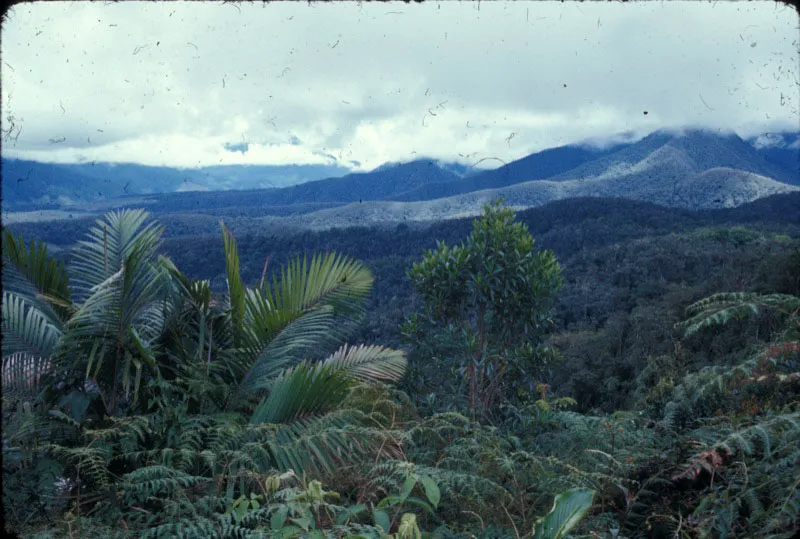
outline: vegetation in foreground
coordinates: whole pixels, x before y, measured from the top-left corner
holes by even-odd
[[[527,228],[508,210],[492,204],[459,246],[438,245],[408,271],[418,301],[402,328],[408,353],[379,346],[341,345],[357,327],[373,278],[360,262],[333,254],[295,259],[247,286],[242,278],[236,240],[223,224],[226,293],[214,294],[209,282],[191,280],[159,252],[162,229],[141,211],[109,213],[77,248],[69,270],[49,258],[44,245],[3,233],[3,497],[6,528],[31,537],[567,537],[792,537],[800,526],[800,368],[800,298],[774,291],[721,293],[687,304],[672,353],[648,357],[627,399],[616,399],[597,371],[572,374],[596,379],[594,393],[611,392],[604,402],[623,402],[613,414],[587,408],[577,398],[559,397],[552,371],[563,355],[573,354],[586,331],[547,336],[557,327],[552,313],[565,277],[552,252],[537,250]],[[720,353],[718,336],[755,330],[759,338],[733,342]],[[686,359],[690,349],[707,349],[705,363]]]

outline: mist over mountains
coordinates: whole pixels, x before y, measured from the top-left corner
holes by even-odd
[[[370,172],[354,173],[339,165],[241,166],[234,165],[188,169],[105,163],[64,165],[2,159],[4,211],[63,209],[80,212],[111,207],[144,206],[155,212],[217,212],[285,220],[286,225],[316,228],[432,220],[477,215],[487,201],[500,197],[517,210],[537,206],[551,201],[576,197],[618,197],[689,209],[730,208],[775,194],[800,190],[800,132],[767,134],[745,140],[736,135],[691,129],[680,132],[657,131],[637,141],[618,141],[606,146],[586,143],[569,145],[537,152],[494,169],[482,170],[474,166],[425,158],[403,163],[387,163]]]

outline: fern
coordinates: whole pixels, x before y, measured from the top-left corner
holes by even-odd
[[[775,309],[785,314],[796,314],[800,309],[800,298],[791,295],[777,294],[761,295],[753,293],[738,292],[736,293],[719,293],[703,299],[691,305],[686,309],[686,313],[689,318],[678,325],[685,330],[686,336],[690,336],[708,327],[725,324],[731,320],[740,319],[757,314],[763,309],[768,308]]]

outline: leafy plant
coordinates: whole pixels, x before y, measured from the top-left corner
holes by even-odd
[[[546,516],[538,520],[534,528],[533,539],[560,539],[565,537],[571,530],[577,526],[586,514],[592,504],[595,492],[587,489],[571,489],[556,496],[552,509]]]
[[[141,529],[168,531],[171,525],[167,517],[179,490],[194,499],[215,484],[232,503],[237,492],[246,496],[251,480],[274,470],[299,469],[308,474],[329,474],[335,466],[351,465],[385,443],[380,413],[348,407],[347,401],[359,386],[397,382],[406,370],[403,353],[378,346],[343,346],[326,358],[320,352],[342,341],[349,326],[363,315],[363,304],[373,280],[368,270],[356,261],[333,254],[297,259],[257,287],[247,287],[240,277],[238,251],[232,233],[222,224],[228,282],[227,296],[214,298],[206,282],[189,280],[167,259],[157,255],[163,229],[140,209],[109,213],[77,247],[71,269],[75,290],[72,297],[64,268],[50,260],[43,244],[25,244],[4,230],[4,265],[14,270],[4,272],[3,339],[3,389],[29,401],[15,410],[5,404],[13,431],[4,431],[4,439],[19,441],[19,449],[4,445],[5,457],[22,450],[19,473],[55,459],[76,492],[78,507],[110,519],[119,517],[125,498],[154,518],[127,518]],[[68,426],[65,436],[55,436],[47,416],[57,418]],[[212,504],[205,518],[216,519]],[[19,514],[17,524],[30,519]]]
[[[540,337],[551,329],[550,313],[556,292],[562,283],[559,266],[552,252],[534,250],[535,243],[524,224],[515,221],[514,212],[497,202],[485,207],[482,218],[474,222],[472,232],[465,242],[452,248],[441,242],[408,272],[416,294],[422,299],[423,309],[409,319],[403,329],[407,339],[415,344],[421,361],[435,365],[433,359],[444,355],[457,359],[453,366],[463,380],[468,407],[474,415],[485,416],[512,393],[511,388],[531,384],[538,367],[552,359],[552,351],[538,346]],[[424,376],[431,376],[435,385],[442,377],[423,367]],[[529,386],[527,393],[533,393],[535,387]]]

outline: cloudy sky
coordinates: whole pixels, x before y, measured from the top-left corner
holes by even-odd
[[[18,4],[8,12],[2,28],[2,99],[3,155],[52,162],[110,161],[186,167],[242,163],[276,164],[340,162],[357,170],[425,156],[470,163],[489,158],[512,160],[542,149],[587,139],[605,140],[616,133],[642,135],[655,129],[694,126],[735,131],[743,136],[798,127],[798,18],[795,9],[771,2],[706,2],[576,3],[525,2],[325,3],[285,2],[246,4],[162,2],[43,2]]]

